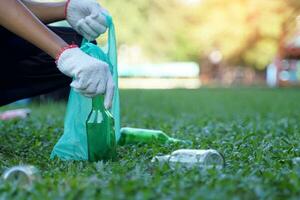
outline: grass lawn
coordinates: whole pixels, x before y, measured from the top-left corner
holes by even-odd
[[[118,148],[118,161],[105,163],[71,162],[65,162],[57,160],[49,160],[50,152],[63,131],[65,103],[31,104],[32,113],[31,117],[22,121],[0,122],[0,171],[17,164],[32,164],[39,168],[43,179],[37,183],[29,190],[18,189],[13,185],[0,181],[0,199],[142,199],[292,199],[300,199],[300,166],[292,164],[292,158],[300,156],[300,90],[294,89],[236,88],[232,89],[169,90],[129,90],[121,91],[122,121],[123,126],[161,129],[173,137],[191,139],[194,143],[193,148],[203,149],[212,148],[222,152],[226,159],[226,167],[221,170],[212,169],[200,171],[195,170],[187,171],[173,171],[165,165],[160,166],[150,162],[151,158],[159,153],[168,153],[182,147],[173,145],[169,146],[160,146],[156,144],[140,146],[126,146]]]

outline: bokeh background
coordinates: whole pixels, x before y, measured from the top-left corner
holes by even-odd
[[[121,89],[156,89],[247,86],[292,87],[299,86],[300,80],[300,1],[296,0],[169,0],[130,0],[126,1],[112,0],[99,0],[99,3],[109,11],[113,17],[116,28],[118,42],[119,84]],[[68,89],[50,94],[56,98],[67,96]],[[107,38],[105,34],[97,39],[100,44],[104,44]],[[66,21],[52,24],[56,26],[68,26]],[[50,96],[43,95],[42,98]]]
[[[170,0],[132,0],[128,1],[104,0],[99,2],[109,10],[114,18],[117,29],[119,50],[119,64],[122,87],[198,87],[202,85],[216,85],[220,86],[241,85],[258,85],[267,83],[271,86],[281,85],[297,85],[300,80],[300,64],[298,60],[300,53],[297,49],[300,45],[300,16],[300,1],[294,0]],[[134,77],[139,84],[135,85],[129,77]],[[148,78],[148,84],[143,82],[140,77]],[[159,77],[160,84],[155,85]]]
[[[300,65],[299,61],[300,55],[300,2],[296,0],[171,0],[131,0],[127,1],[109,0],[98,1],[104,7],[109,10],[114,19],[117,31],[119,62],[120,88],[196,88],[203,86],[267,85],[272,86],[294,86],[300,84]],[[99,40],[104,42],[106,38],[102,36]],[[67,23],[58,23],[62,25]]]

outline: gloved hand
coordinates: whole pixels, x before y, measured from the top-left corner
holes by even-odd
[[[99,5],[96,0],[68,0],[66,4],[65,13],[66,19],[72,27],[74,29],[85,38],[90,41],[94,40],[95,39],[101,34],[105,32],[107,28],[106,20],[104,14],[108,14],[108,12]]]
[[[110,108],[112,104],[113,97],[114,91],[114,84],[113,80],[108,64],[92,57],[88,55],[82,51],[75,45],[71,45],[63,49],[56,59],[57,66],[60,71],[66,75],[74,78],[71,84],[75,91],[79,92],[85,96],[90,97],[105,93],[104,104],[105,108]]]

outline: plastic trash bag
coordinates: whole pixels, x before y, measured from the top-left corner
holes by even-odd
[[[64,132],[52,151],[50,158],[58,157],[63,160],[88,160],[87,140],[86,127],[86,120],[91,110],[92,106],[92,102],[91,98],[87,98],[71,89],[67,106],[66,114],[64,124]],[[113,78],[115,85],[114,96],[111,111],[115,121],[115,133],[117,142],[120,137],[120,118],[119,97],[118,82],[117,61],[117,57],[116,42],[114,25],[110,16],[105,16],[108,24],[108,41],[106,47],[107,51],[93,44],[88,42],[84,39],[82,43],[81,48],[84,52],[91,56],[99,59],[108,63],[113,76]]]

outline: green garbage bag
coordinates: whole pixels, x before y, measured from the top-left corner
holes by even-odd
[[[60,139],[54,147],[50,157],[52,159],[57,157],[63,160],[88,160],[87,140],[86,127],[86,120],[91,110],[92,106],[92,102],[91,98],[87,98],[71,89],[68,102],[67,107],[64,125],[64,132]],[[101,48],[94,44],[90,43],[84,39],[81,46],[81,50],[82,50],[89,55],[99,59],[108,63],[112,74],[115,85],[114,96],[111,111],[115,121],[115,133],[117,142],[120,137],[120,119],[119,96],[118,83],[117,60],[116,40],[115,35],[115,31],[112,19],[110,16],[105,16],[108,24],[108,41],[105,48]]]

